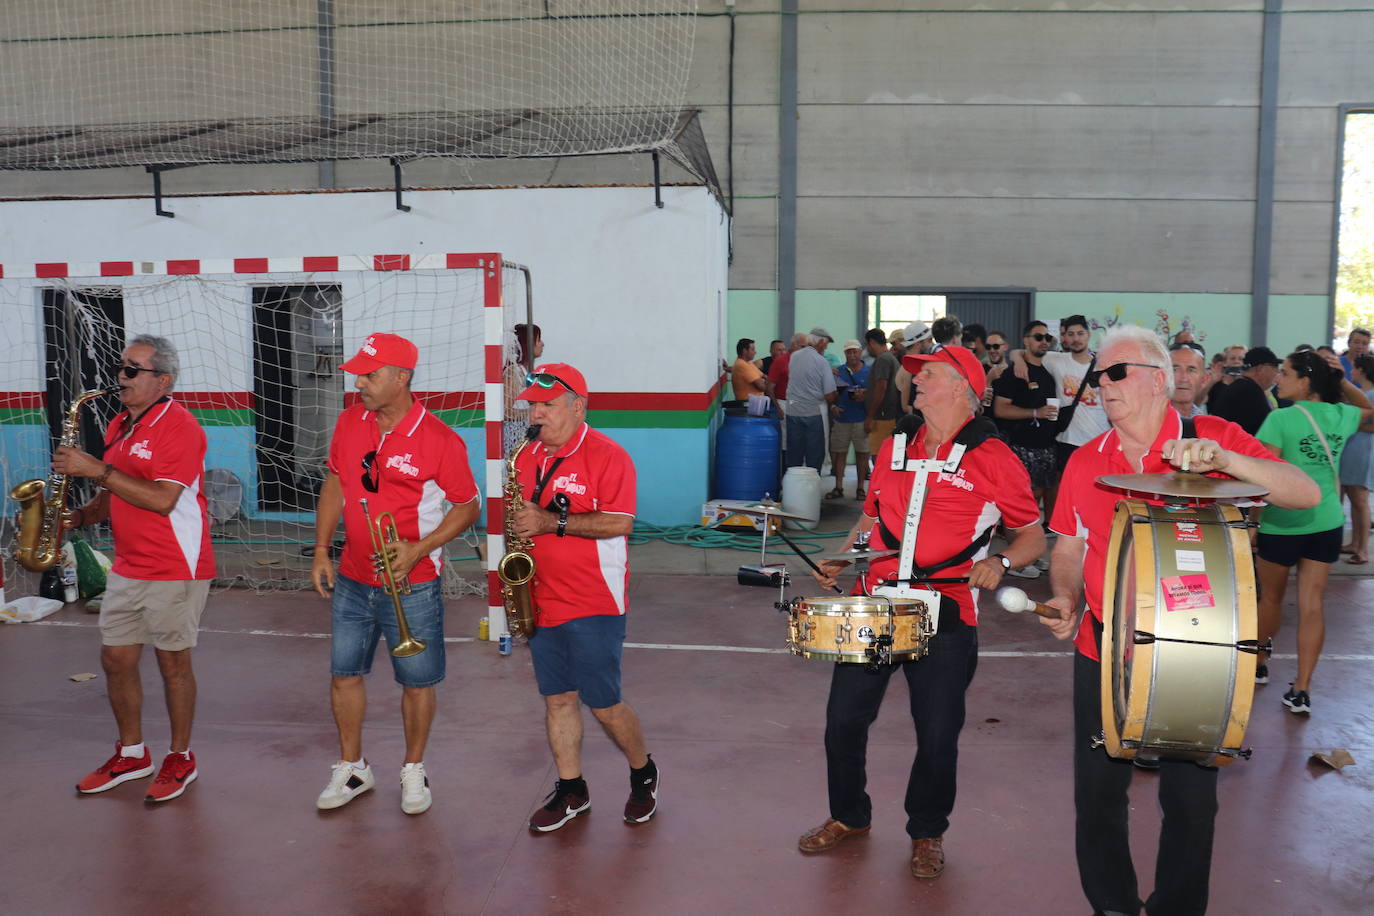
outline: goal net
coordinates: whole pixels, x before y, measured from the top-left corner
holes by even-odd
[[[414,0],[6,0],[0,7],[0,83],[7,87],[6,104],[0,107],[0,169],[52,169],[417,157],[493,158],[558,156],[653,149],[665,146],[677,131],[692,60],[697,4],[692,0]]]
[[[208,438],[205,484],[220,584],[284,590],[308,587],[314,544],[314,511],[336,417],[354,398],[351,377],[338,368],[372,331],[392,331],[415,341],[421,353],[412,387],[425,406],[463,436],[480,491],[499,494],[504,419],[518,417],[509,400],[513,386],[502,381],[516,359],[515,324],[526,321],[528,273],[494,255],[389,256],[236,261],[220,272],[197,262],[146,262],[97,265],[37,265],[33,277],[15,277],[10,263],[0,284],[0,337],[19,363],[0,418],[0,465],[6,491],[21,480],[48,475],[48,462],[65,410],[79,392],[113,384],[113,371],[128,337],[141,333],[167,337],[177,349],[181,368],[173,395],[195,414]],[[444,590],[449,595],[487,591],[488,540],[471,530],[448,546]],[[122,408],[114,397],[89,401],[80,421],[85,448],[98,453],[106,423]],[[80,532],[99,550],[112,547],[107,526]],[[90,497],[90,481],[73,480],[69,502],[77,506]],[[22,573],[5,551],[5,578],[23,594]],[[5,514],[5,544],[12,543],[14,502]]]

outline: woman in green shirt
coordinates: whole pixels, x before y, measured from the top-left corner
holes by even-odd
[[[1344,524],[1339,481],[1339,461],[1344,445],[1357,430],[1374,431],[1374,409],[1365,394],[1345,379],[1338,362],[1334,366],[1314,350],[1295,351],[1284,362],[1277,379],[1278,397],[1293,401],[1292,406],[1269,412],[1256,437],[1278,456],[1302,469],[1321,487],[1322,501],[1312,509],[1292,510],[1266,506],[1260,514],[1257,571],[1259,576],[1258,635],[1261,646],[1278,633],[1281,622],[1281,608],[1290,569],[1297,565],[1298,593],[1298,672],[1282,702],[1295,714],[1310,714],[1310,682],[1324,642],[1323,600],[1330,567],[1339,558]],[[1267,663],[1257,666],[1256,679],[1260,684],[1268,681]]]

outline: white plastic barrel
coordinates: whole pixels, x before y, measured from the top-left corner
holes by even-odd
[[[785,511],[805,516],[810,521],[786,520],[787,527],[813,530],[819,521],[822,483],[819,474],[815,469],[808,466],[795,466],[787,469],[783,477],[782,488],[782,506]]]

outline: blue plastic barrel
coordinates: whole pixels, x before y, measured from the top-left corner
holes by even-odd
[[[758,500],[769,494],[778,499],[779,429],[776,418],[735,415],[729,411],[717,433],[715,459],[715,498],[725,499]]]

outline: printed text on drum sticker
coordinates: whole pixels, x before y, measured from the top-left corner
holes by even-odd
[[[1215,601],[1208,576],[1204,573],[1161,578],[1160,583],[1164,598],[1166,611],[1170,612],[1184,610],[1190,610],[1215,607]]]
[[[1199,524],[1192,522],[1174,522],[1175,540],[1184,543],[1202,543],[1203,539],[1201,529]]]

